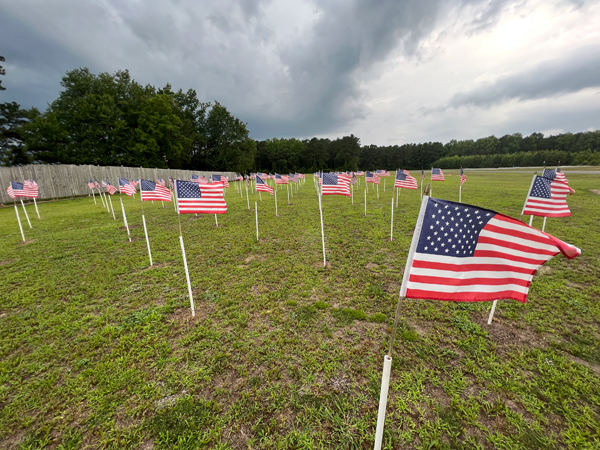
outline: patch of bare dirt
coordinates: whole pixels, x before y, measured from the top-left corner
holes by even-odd
[[[589,362],[575,356],[569,353],[565,352],[562,353],[567,357],[567,358],[573,362],[584,366],[595,372],[596,374],[600,376],[600,365],[593,364]]]
[[[600,190],[596,189],[597,190],[590,190],[591,192],[597,195],[600,195]]]
[[[3,260],[5,261],[0,261],[0,266],[6,265],[11,263],[15,261],[16,260]]]
[[[374,263],[368,263],[365,267],[366,269],[371,270],[377,270],[379,267],[380,266]]]
[[[473,322],[479,325],[488,332],[490,339],[497,344],[499,350],[503,350],[515,345],[521,345],[529,347],[544,348],[548,346],[548,341],[545,336],[526,326],[518,328],[514,322],[506,322],[498,313],[498,308],[501,308],[501,302],[497,308],[491,325],[487,324],[489,312],[487,311],[480,315],[471,318]]]
[[[36,242],[36,240],[24,240],[26,241],[21,241],[17,244],[22,245],[26,245]]]

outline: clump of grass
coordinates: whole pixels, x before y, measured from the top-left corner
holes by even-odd
[[[330,305],[327,303],[323,301],[318,301],[314,303],[314,306],[315,308],[323,310],[329,308]]]
[[[341,308],[333,310],[332,314],[339,322],[344,324],[348,324],[356,320],[366,320],[366,315],[363,311],[350,308]]]
[[[374,297],[381,298],[385,296],[385,292],[381,284],[369,284],[366,288],[366,295],[369,297]]]
[[[368,316],[368,321],[371,322],[378,323],[382,323],[386,321],[387,317],[385,314],[381,313],[375,313],[375,314]]]

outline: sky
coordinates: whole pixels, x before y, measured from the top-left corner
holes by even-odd
[[[135,81],[160,87],[170,83],[174,89],[195,89],[201,101],[218,101],[247,125],[253,139],[359,136],[363,145],[384,145],[483,138],[491,135],[578,132],[600,129],[600,1],[572,0],[312,0],[127,0],[0,0],[0,54],[6,58],[0,102],[15,101],[27,108],[35,106],[43,111],[59,95],[61,78],[68,71],[83,66],[96,73],[128,69]]]

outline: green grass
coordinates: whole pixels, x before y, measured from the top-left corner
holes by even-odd
[[[179,227],[172,205],[144,204],[155,267],[149,267],[139,201],[124,197],[133,240],[128,242],[119,210],[116,221],[90,198],[39,203],[41,220],[29,209],[33,230],[25,225],[26,243],[21,243],[13,207],[0,209],[0,449],[154,448],[159,449],[263,449],[372,448],[383,361],[388,346],[402,275],[419,206],[419,192],[402,190],[395,214],[394,241],[389,241],[392,178],[378,200],[371,189],[365,218],[362,187],[355,191],[355,200],[330,196],[322,199],[328,267],[323,267],[317,197],[310,178],[288,207],[286,191],[279,191],[279,217],[275,217],[273,197],[259,200],[260,241],[255,240],[254,213],[231,187],[226,196],[230,211],[219,219],[218,229],[212,216],[181,216],[197,316],[192,320],[179,242]],[[384,440],[385,448],[417,449],[600,449],[600,301],[600,197],[589,191],[600,187],[598,175],[568,175],[577,193],[568,199],[573,217],[548,220],[546,231],[583,249],[583,255],[571,261],[556,256],[533,280],[528,303],[499,301],[493,326],[486,325],[490,304],[404,300],[395,344]],[[532,176],[528,173],[468,172],[462,200],[518,218]],[[458,171],[448,171],[447,181],[433,183],[434,197],[458,200]],[[534,218],[534,227],[541,227],[542,219]]]

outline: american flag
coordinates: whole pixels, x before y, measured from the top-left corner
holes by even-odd
[[[356,173],[354,172],[352,173],[351,184],[355,185],[358,181],[356,175]]]
[[[554,181],[540,176],[535,176],[530,191],[523,208],[522,214],[527,215],[550,217],[561,217],[570,216],[571,213],[566,201],[566,195],[576,192],[566,184],[555,180]]]
[[[555,179],[558,181],[560,181],[568,184],[568,180],[565,175],[561,170],[561,169],[557,167],[555,173],[556,171],[556,175]]]
[[[110,195],[114,195],[117,191],[117,188],[113,186],[108,182],[103,181],[102,184],[106,187],[108,192]]]
[[[277,184],[289,184],[288,181],[288,177],[284,175],[275,174],[276,185]]]
[[[183,214],[192,213],[215,214],[226,214],[227,208],[223,193],[223,183],[219,182],[209,183],[196,183],[189,181],[176,180],[176,185],[177,205],[178,213]]]
[[[364,172],[362,171],[357,171],[356,174],[358,176],[364,176]]]
[[[88,184],[87,184],[89,189],[94,189],[95,187],[95,185],[91,178]]]
[[[263,192],[267,192],[273,195],[273,188],[272,188],[266,184],[266,183],[261,176],[257,175],[256,174],[255,180],[256,178],[256,191]]]
[[[465,177],[463,169],[461,166],[461,172],[460,185],[462,186],[466,180],[466,175]]]
[[[373,183],[373,174],[371,172],[367,171],[366,172],[365,177],[365,181],[368,183]]]
[[[256,175],[256,173],[250,173],[250,177],[248,178],[252,179],[255,179]]]
[[[100,185],[96,179],[94,182],[96,188],[99,189],[100,189],[101,186]]]
[[[513,299],[525,303],[533,276],[543,264],[559,253],[571,259],[582,253],[579,249],[548,234],[535,229],[517,220],[492,211],[468,205],[431,198],[424,196],[407,262],[400,295],[408,298],[453,301],[488,301],[500,299]]]
[[[166,186],[165,182],[162,178],[158,178],[156,181],[156,184],[162,186]]]
[[[322,195],[338,195],[351,196],[349,184],[350,178],[345,175],[341,175],[333,173],[323,174],[322,190],[321,188]]]
[[[31,180],[25,180],[23,184],[25,195],[25,197],[33,198],[37,198],[39,193],[39,189],[38,185],[35,181]]]
[[[215,174],[214,173],[211,177],[211,182],[221,182],[225,185],[223,186],[227,188],[229,187],[229,185],[227,177],[221,175]]]
[[[127,194],[129,196],[131,196],[136,193],[136,189],[134,185],[131,184],[128,180],[123,178],[119,178],[119,192]]]
[[[543,176],[543,177],[548,179],[553,180],[556,178],[556,173],[554,170],[550,169],[544,169]]]
[[[192,174],[190,178],[190,181],[200,183],[207,183],[207,179],[205,177],[201,176],[200,177],[194,174]]]
[[[295,183],[298,183],[299,179],[299,174],[297,173],[293,174],[290,174],[289,180]]]
[[[379,183],[380,185],[380,176],[376,173],[374,173],[373,176],[373,181],[372,181],[373,183],[378,185]]]
[[[425,178],[425,173],[423,169],[422,168],[422,172],[421,181],[423,182]]]
[[[23,183],[15,182],[11,182],[9,186],[6,190],[8,194],[11,198],[22,197],[26,197],[25,193],[23,187],[24,189]]]
[[[241,181],[245,178],[240,174],[239,173],[235,176],[234,180],[237,181]]]
[[[390,176],[390,173],[388,172],[384,169],[385,170],[377,170],[376,173],[381,177],[386,177]]]
[[[407,174],[403,170],[399,169],[396,173],[395,184],[394,182],[394,187],[399,188],[414,189],[418,189],[417,181],[415,178]]]
[[[442,169],[438,168],[432,168],[431,176],[431,180],[434,181],[445,181],[444,176]]]
[[[141,179],[140,190],[142,201],[171,201],[171,191],[164,186],[165,185],[160,185],[149,180]]]

